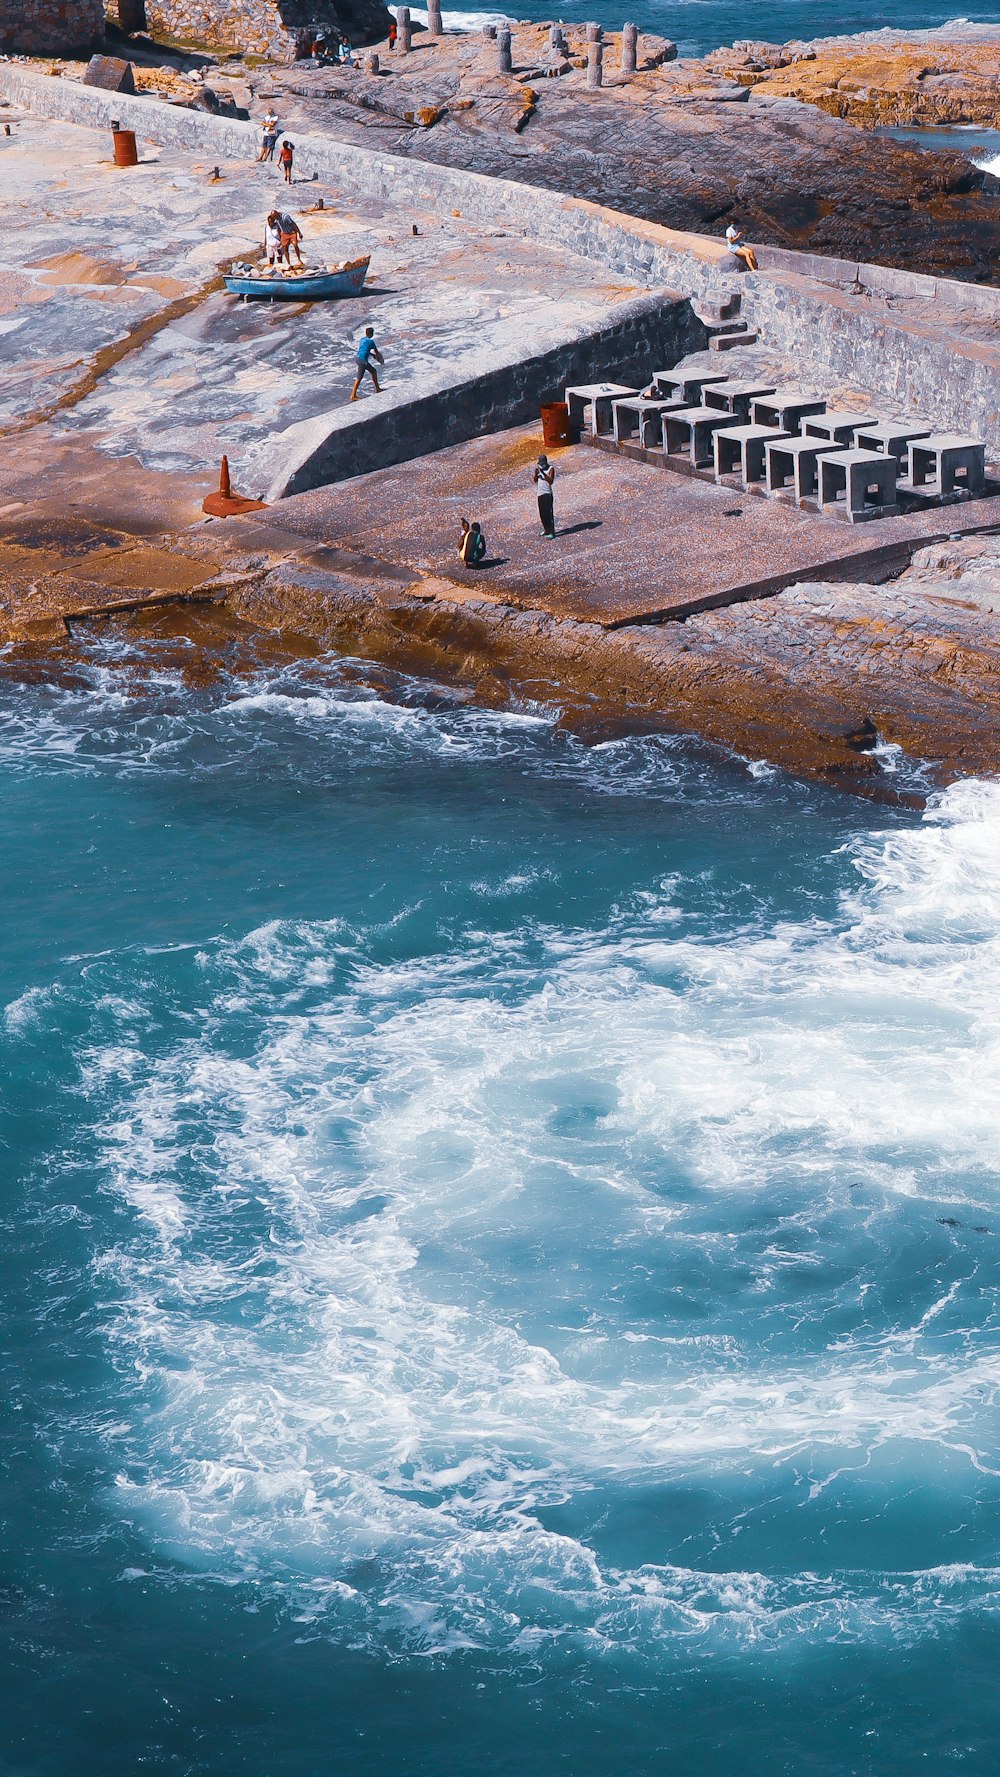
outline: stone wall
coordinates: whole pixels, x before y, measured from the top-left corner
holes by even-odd
[[[462,376],[395,397],[387,390],[377,405],[366,402],[363,411],[343,406],[276,434],[240,474],[268,502],[388,466],[489,433],[537,420],[541,403],[562,400],[566,384],[628,379],[635,367],[670,366],[689,353],[705,349],[708,334],[686,298],[676,292],[660,291],[610,307],[607,324],[555,340],[544,353],[483,357],[481,364],[456,366]]]
[[[105,0],[108,16],[127,30],[145,29],[156,41],[223,51],[236,51],[280,61],[294,60],[317,30],[339,29],[359,43],[385,36],[390,20],[383,0]],[[1,6],[14,0],[0,0]]]
[[[0,0],[0,53],[59,56],[91,52],[101,46],[104,29],[104,0]]]

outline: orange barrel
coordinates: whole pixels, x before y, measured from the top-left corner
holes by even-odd
[[[569,408],[565,402],[542,405],[540,409],[544,444],[549,447],[571,444]]]
[[[138,159],[135,131],[117,128],[113,132],[114,156],[115,164],[120,167],[137,166]]]

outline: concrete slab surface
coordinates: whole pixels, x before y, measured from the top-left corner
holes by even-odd
[[[281,501],[264,514],[268,527],[416,571],[501,603],[610,627],[674,617],[766,595],[798,580],[874,576],[906,566],[912,545],[942,536],[1000,523],[1000,497],[874,523],[866,528],[863,546],[849,524],[752,493],[740,493],[585,444],[547,452],[556,467],[555,506],[558,535],[552,542],[541,535],[530,471],[543,442],[533,428],[520,428],[396,466],[389,481],[376,473]],[[462,569],[456,554],[462,517],[481,520],[488,542],[487,565],[478,572]]]
[[[8,225],[0,242],[0,425],[27,428],[48,417],[59,430],[88,434],[102,452],[176,474],[216,469],[223,450],[235,461],[272,434],[346,403],[353,382],[356,339],[370,322],[385,356],[385,385],[393,393],[440,375],[443,365],[460,381],[492,350],[544,351],[563,333],[602,324],[613,307],[639,292],[591,260],[443,212],[430,201],[420,210],[377,199],[346,202],[330,182],[302,180],[286,187],[276,166],[224,161],[217,182],[210,162],[186,151],[140,143],[140,166],[126,170],[113,166],[110,133],[24,116],[0,140],[0,173]],[[276,205],[290,210],[302,227],[306,262],[327,263],[372,252],[369,289],[359,298],[324,303],[242,302],[222,290],[221,273],[262,244],[266,213]]]

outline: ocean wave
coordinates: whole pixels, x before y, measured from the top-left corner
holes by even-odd
[[[910,1565],[856,1560],[867,1527],[911,1498],[996,1493],[995,1407],[1000,1361],[992,1334],[1000,1138],[995,1111],[1000,1074],[1000,785],[967,782],[936,796],[923,821],[854,839],[843,852],[840,912],[695,935],[676,915],[682,883],[668,878],[592,929],[537,920],[502,933],[467,930],[450,950],[388,959],[349,921],[281,920],[202,946],[175,992],[151,962],[75,989],[90,1022],[77,1051],[94,1165],[130,1219],[95,1260],[118,1306],[108,1331],[128,1409],[107,1439],[121,1507],[160,1553],[199,1576],[251,1581],[325,1635],[410,1656],[485,1646],[499,1657],[569,1647],[636,1659],[934,1634],[968,1611],[996,1611],[996,1574],[988,1561],[945,1562],[951,1529],[905,1533],[932,1557]],[[736,1562],[779,1513],[785,1565]],[[670,1554],[671,1501],[696,1489],[706,1502]],[[852,1548],[816,1568],[848,1523]],[[151,1046],[142,1033],[156,1023],[183,1034]]]

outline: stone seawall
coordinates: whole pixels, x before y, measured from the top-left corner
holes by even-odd
[[[0,0],[0,54],[63,55],[92,52],[101,46],[105,21],[103,0]]]
[[[607,326],[578,332],[543,353],[521,358],[485,358],[478,369],[463,362],[437,386],[393,400],[389,390],[376,402],[366,399],[362,408],[342,407],[277,434],[248,468],[259,495],[269,501],[403,462],[451,445],[537,419],[541,402],[561,399],[567,383],[629,378],[635,366],[672,365],[683,355],[704,349],[708,334],[687,299],[675,292],[660,292],[613,308]]]
[[[314,171],[344,193],[387,199],[404,212],[433,206],[457,211],[471,221],[548,241],[604,265],[628,282],[711,298],[738,287],[743,295],[743,316],[760,331],[765,345],[802,363],[803,373],[841,383],[860,382],[883,392],[887,406],[924,414],[943,429],[971,431],[984,438],[992,454],[1000,454],[1000,352],[989,343],[962,337],[963,321],[1000,325],[1000,290],[770,248],[760,249],[760,274],[738,277],[726,249],[716,240],[642,221],[588,202],[507,180],[377,153],[326,137],[297,134],[297,164],[306,175]],[[114,116],[147,140],[186,149],[203,157],[250,159],[258,138],[254,124],[220,119],[146,98],[114,96],[12,65],[0,65],[0,93],[35,113],[106,129]]]

